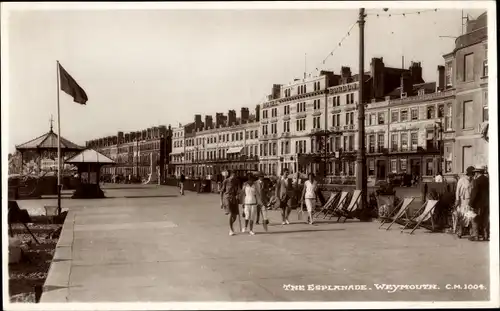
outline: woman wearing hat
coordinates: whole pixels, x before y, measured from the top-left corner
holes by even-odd
[[[460,178],[457,184],[456,192],[455,203],[456,208],[452,215],[453,223],[453,232],[457,234],[458,237],[461,237],[464,233],[464,229],[469,228],[470,220],[465,216],[470,213],[471,209],[470,204],[470,200],[472,188],[472,184],[474,173],[474,167],[471,166],[466,169],[466,174]]]

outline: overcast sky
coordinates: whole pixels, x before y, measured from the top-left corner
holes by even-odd
[[[56,61],[57,59],[85,90],[89,98],[86,106],[77,105],[68,95],[61,92],[61,135],[77,143],[107,135],[116,135],[117,131],[139,130],[147,127],[192,122],[194,114],[211,114],[236,109],[238,114],[241,107],[249,107],[251,111],[270,91],[273,83],[285,84],[304,75],[304,56],[307,52],[307,71],[312,72],[338,43],[358,17],[358,10],[217,10],[69,11],[46,11],[12,12],[8,23],[9,47],[9,151],[13,151],[14,146],[47,132],[51,113],[56,119]],[[369,70],[370,58],[383,56],[386,66],[401,67],[401,56],[405,55],[406,67],[412,61],[422,61],[424,81],[435,81],[437,65],[443,64],[442,54],[452,51],[455,40],[438,36],[458,36],[461,31],[461,10],[442,10],[416,15],[384,17],[368,16],[366,23],[365,70]],[[358,29],[357,24],[342,45],[321,68],[339,72],[341,66],[350,66],[354,74],[358,69]],[[389,10],[392,14],[418,11],[418,9]],[[465,10],[475,17],[486,10]],[[379,9],[368,9],[367,13],[388,14]]]

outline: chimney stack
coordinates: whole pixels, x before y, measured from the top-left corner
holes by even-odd
[[[224,117],[223,113],[216,113],[216,128],[223,127],[224,125]]]
[[[383,62],[383,57],[379,58],[372,58],[371,63],[371,74],[373,81],[373,91],[372,98],[380,98],[384,97],[385,93],[385,77],[384,72],[385,66]],[[363,77],[359,77],[360,84],[363,80]]]
[[[202,125],[202,116],[198,114],[196,115],[195,116],[195,120],[194,118],[195,127],[194,125],[195,131],[198,131]]]
[[[236,125],[237,120],[236,119],[236,114],[235,110],[229,110],[228,115],[228,126],[231,126]]]
[[[419,62],[411,62],[410,68],[409,68],[412,79],[414,84],[416,84],[423,83],[424,82],[422,78],[422,70],[421,63]]]
[[[272,93],[271,92],[272,99],[279,99],[280,97],[281,85],[279,84],[273,84]]]
[[[255,112],[255,118],[256,122],[259,122],[260,120],[260,105],[256,105]]]
[[[403,93],[406,93],[406,96],[410,96],[412,95],[413,87],[413,82],[411,74],[407,72],[403,72],[401,78],[401,89],[400,87],[401,93],[401,97],[403,97]]]
[[[437,85],[437,91],[444,91],[445,87],[445,67],[441,65],[440,64],[437,68],[438,74]]]
[[[242,124],[248,123],[249,117],[249,109],[245,107],[241,108],[241,120]]]
[[[351,67],[342,66],[341,69],[341,83],[344,84],[349,83],[351,82],[351,78],[352,74],[350,68]]]
[[[205,115],[205,130],[210,129],[213,127],[213,120],[211,115],[207,115],[206,117]]]

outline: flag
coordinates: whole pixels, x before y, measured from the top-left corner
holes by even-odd
[[[88,100],[88,98],[85,92],[78,84],[68,72],[59,64],[60,82],[60,86],[62,91],[73,97],[74,102],[85,105]]]

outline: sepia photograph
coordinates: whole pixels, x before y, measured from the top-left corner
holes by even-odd
[[[3,299],[5,310],[71,310],[259,309],[499,308],[499,269],[496,3],[492,1],[364,1],[214,2],[17,2],[1,4],[1,66]]]

